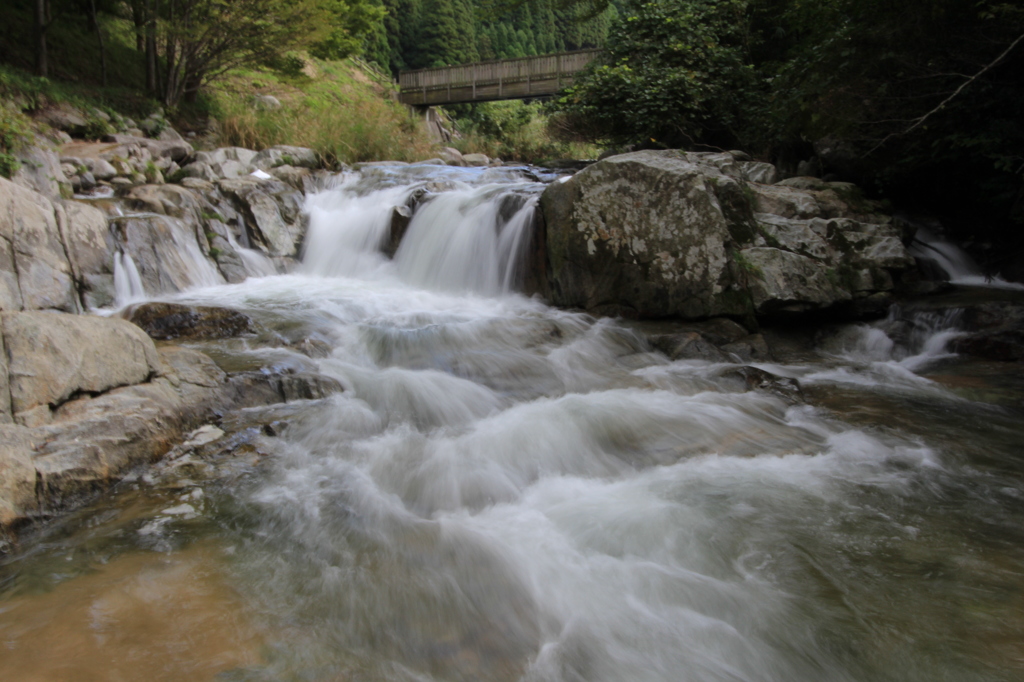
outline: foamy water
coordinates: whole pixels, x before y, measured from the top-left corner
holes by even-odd
[[[921,373],[950,358],[946,343],[956,332],[955,318],[916,318],[895,333],[895,322],[849,327],[830,340],[813,363],[763,366],[824,394],[841,391],[848,411],[907,409],[921,429],[906,429],[899,420],[865,424],[826,404],[791,403],[768,392],[743,392],[723,375],[732,365],[666,360],[640,334],[610,321],[554,309],[514,293],[516,256],[524,248],[538,187],[527,179],[501,185],[488,176],[446,172],[452,185],[418,209],[394,261],[379,254],[394,206],[404,205],[422,177],[375,188],[354,177],[307,199],[311,222],[302,272],[189,291],[178,300],[239,308],[289,340],[314,337],[331,347],[330,357],[311,359],[285,348],[243,350],[280,363],[312,364],[345,386],[342,394],[297,406],[260,473],[206,494],[210,502],[174,497],[161,504],[194,507],[198,518],[146,526],[145,544],[175,556],[181,538],[200,537],[223,552],[210,568],[235,591],[264,645],[256,663],[249,646],[219,669],[217,679],[631,681],[1007,680],[1024,671],[1018,648],[1024,610],[1021,598],[1021,476],[973,465],[960,442],[970,440],[972,415],[987,415],[991,429],[1013,429],[1014,417],[961,397]],[[928,437],[943,422],[963,421],[958,437]]]

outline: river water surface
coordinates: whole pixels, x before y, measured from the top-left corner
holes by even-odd
[[[0,566],[0,680],[454,680],[734,682],[1024,680],[1024,385],[1007,367],[966,360],[945,351],[956,330],[956,312],[902,313],[873,325],[853,325],[823,334],[818,348],[760,368],[799,380],[804,400],[748,390],[728,372],[737,365],[668,360],[649,347],[640,327],[555,309],[516,293],[517,264],[541,184],[512,170],[374,169],[307,198],[310,226],[300,271],[185,292],[172,300],[234,307],[249,314],[283,341],[271,349],[238,339],[197,346],[226,366],[314,367],[346,388],[328,399],[291,403],[211,477],[197,469],[169,478],[140,473],[95,504],[43,533]],[[393,261],[379,254],[392,209],[423,185],[437,194],[418,210]],[[304,339],[328,350],[314,359],[290,348]]]

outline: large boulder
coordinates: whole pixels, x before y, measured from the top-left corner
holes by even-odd
[[[645,151],[608,157],[564,181],[549,185],[540,201],[544,220],[533,252],[545,254],[526,281],[557,305],[581,307],[594,312],[644,317],[675,317],[694,319],[723,315],[735,317],[792,315],[826,310],[853,315],[876,313],[895,284],[894,276],[914,266],[897,229],[850,185],[798,177],[772,185],[762,183],[778,176],[771,167],[741,159],[736,153],[688,153],[676,151]]]
[[[106,215],[96,207],[77,202],[67,202],[62,208],[66,218],[64,235],[73,275],[77,285],[83,307],[89,309],[105,307],[114,303],[114,289],[112,242],[108,231]]]
[[[53,204],[44,196],[0,177],[0,310],[39,309],[51,309],[75,312],[78,308],[71,269],[62,240]]]
[[[29,417],[38,407],[47,413],[72,397],[84,393],[100,393],[115,387],[135,384],[145,381],[160,369],[160,361],[152,341],[141,329],[121,319],[36,312],[3,313],[2,320],[3,336],[9,362],[11,408],[17,421],[41,419],[46,422],[46,415],[38,412]]]
[[[546,243],[549,290],[545,292],[554,304],[649,317],[680,315],[693,318],[720,315],[743,315],[749,312],[749,298],[739,284],[730,254],[736,243],[716,192],[735,181],[712,166],[699,165],[684,154],[647,151],[614,156],[590,166],[566,181],[550,185],[540,198],[546,221]]]

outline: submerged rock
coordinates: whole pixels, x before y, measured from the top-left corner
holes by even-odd
[[[183,338],[188,339],[206,339],[225,338],[254,333],[258,330],[252,319],[240,312],[225,308],[198,306],[190,306],[170,303],[152,302],[130,307],[123,314],[125,318],[142,329],[152,338],[162,340]]]

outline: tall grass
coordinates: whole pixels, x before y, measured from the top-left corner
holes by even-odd
[[[307,97],[298,103],[292,103],[273,111],[258,111],[244,101],[232,100],[222,102],[216,115],[221,125],[221,143],[255,149],[260,149],[279,144],[308,147],[316,151],[327,163],[384,160],[417,161],[436,155],[436,150],[419,118],[400,105],[383,99],[359,99],[342,102]]]

